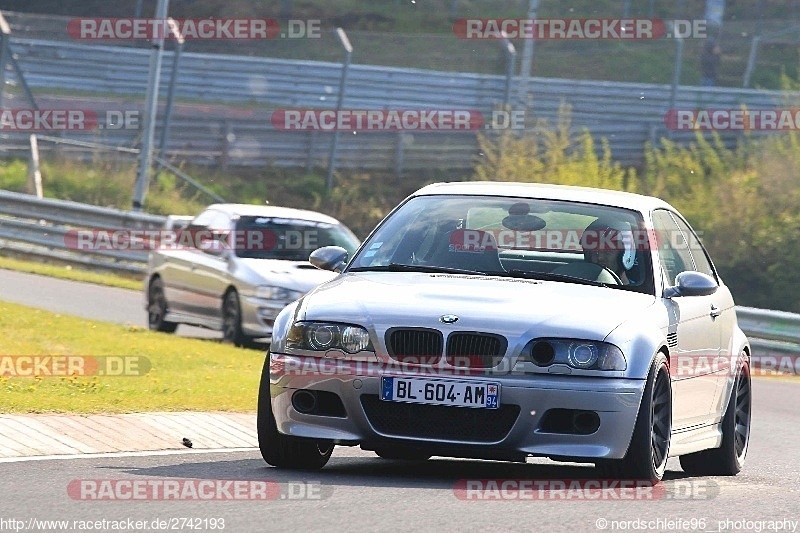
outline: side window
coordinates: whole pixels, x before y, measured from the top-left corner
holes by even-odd
[[[653,221],[658,241],[660,263],[668,284],[673,285],[678,274],[684,271],[695,269],[689,247],[681,231],[668,211],[659,209],[653,212]]]
[[[673,213],[673,218],[678,226],[681,230],[688,241],[690,251],[697,271],[708,275],[716,279],[716,275],[705,250],[701,243],[699,238],[683,219]]]
[[[188,229],[208,228],[214,235],[210,237],[199,234],[195,235],[197,251],[203,252],[212,255],[219,256],[220,246],[210,242],[209,239],[218,240],[227,239],[227,233],[231,228],[230,218],[226,213],[212,209],[207,209],[193,219]],[[227,243],[223,246],[230,246]]]
[[[205,210],[198,215],[192,220],[190,224],[194,226],[208,226],[215,215],[218,212],[214,210]]]
[[[227,231],[231,229],[231,222],[229,217],[226,213],[217,211],[215,212],[208,225],[210,229],[217,231]]]

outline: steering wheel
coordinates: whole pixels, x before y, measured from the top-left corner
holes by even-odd
[[[623,285],[623,283],[620,277],[612,270],[609,267],[595,263],[597,266],[601,267],[601,271],[605,271],[609,273],[617,285]]]

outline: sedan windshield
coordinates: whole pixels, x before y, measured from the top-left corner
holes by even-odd
[[[236,255],[243,258],[272,259],[299,261],[307,261],[311,252],[318,248],[326,246],[340,246],[352,253],[358,247],[358,240],[349,229],[342,225],[307,220],[270,217],[243,216],[236,223],[236,232],[246,238],[240,238],[240,245],[236,249]]]
[[[603,286],[654,294],[648,235],[640,214],[626,209],[567,201],[501,197],[436,195],[412,198],[386,219],[351,261],[347,271],[421,272],[513,277]]]

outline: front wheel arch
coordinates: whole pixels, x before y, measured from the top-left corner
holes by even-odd
[[[621,479],[638,479],[658,481],[663,477],[669,452],[672,424],[672,390],[669,360],[663,351],[659,350],[653,356],[634,424],[632,435],[625,457],[621,459],[602,460],[595,463],[604,476]]]

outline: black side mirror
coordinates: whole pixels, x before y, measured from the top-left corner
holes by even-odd
[[[677,296],[706,296],[715,293],[718,288],[717,280],[706,274],[694,271],[684,271],[676,276],[675,285],[671,287],[667,287],[664,292],[664,298],[671,298]]]
[[[349,254],[347,250],[338,246],[327,246],[318,249],[312,252],[309,257],[309,262],[317,268],[323,270],[327,270],[335,272],[341,272],[346,264]]]

